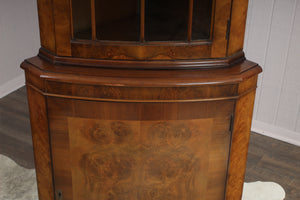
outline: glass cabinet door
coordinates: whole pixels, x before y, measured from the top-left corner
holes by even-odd
[[[146,0],[145,11],[145,41],[183,41],[187,40],[188,26],[189,6],[189,2],[186,0]]]
[[[210,39],[208,38],[210,38],[212,22],[212,7],[213,1],[211,0],[196,0],[194,1],[193,10],[192,30],[192,40]]]
[[[71,57],[88,58],[106,60],[132,60],[136,61],[159,60],[198,60],[210,58],[225,58],[227,54],[228,37],[227,36],[228,23],[230,19],[231,6],[232,0],[124,0],[71,0],[71,36]]]
[[[108,0],[110,1],[104,0],[95,0],[95,7],[96,27],[96,31],[97,39],[100,40],[125,41],[138,41],[140,36],[140,15],[139,0]]]
[[[73,22],[73,32],[74,38],[80,39],[84,39],[91,40],[92,38],[92,34],[91,15],[91,2],[89,1],[76,0],[72,0],[72,4]]]
[[[153,41],[180,41],[203,40],[208,40],[210,37],[212,18],[212,10],[213,0],[129,0],[125,1],[119,0],[93,0],[89,1],[73,0],[72,2],[74,39],[91,39],[94,31],[95,40],[122,41],[138,41],[142,42]]]

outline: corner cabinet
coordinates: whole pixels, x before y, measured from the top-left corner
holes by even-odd
[[[245,59],[243,51],[243,41],[248,1],[244,0],[115,0],[38,0],[41,47],[38,56],[25,60],[20,66],[25,70],[39,195],[40,200],[186,200],[241,200],[257,77],[261,70],[258,65]]]

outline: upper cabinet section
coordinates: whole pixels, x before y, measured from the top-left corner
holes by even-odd
[[[217,58],[226,59],[237,54],[242,55],[242,45],[244,37],[244,30],[240,30],[245,26],[247,6],[247,0],[108,0],[38,0],[41,38],[42,47],[55,56],[73,58],[100,60],[147,61],[188,61],[192,62]]]

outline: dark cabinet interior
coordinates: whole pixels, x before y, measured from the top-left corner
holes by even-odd
[[[84,39],[89,40],[93,39],[93,29],[95,33],[94,40],[107,41],[133,41],[137,42],[158,41],[189,41],[206,40],[210,39],[212,23],[213,0],[196,0],[192,1],[182,0],[127,0],[129,1],[115,0],[108,1],[102,0],[85,1],[77,0],[72,0],[73,32],[74,39]]]

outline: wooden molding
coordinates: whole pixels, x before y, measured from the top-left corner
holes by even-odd
[[[161,60],[153,61],[142,61],[120,60],[104,60],[94,59],[80,58],[57,56],[43,48],[40,48],[39,53],[39,57],[43,58],[53,64],[70,65],[87,66],[107,68],[138,69],[187,69],[210,68],[217,68],[228,67],[241,62],[245,60],[244,52],[240,52],[230,57],[226,58],[209,59],[195,60],[188,60],[166,61],[159,61]]]

